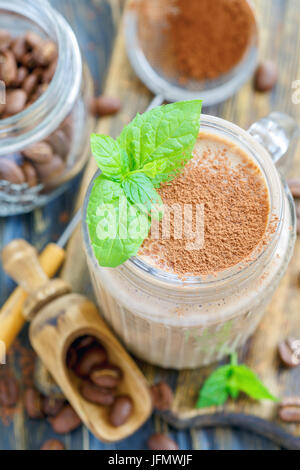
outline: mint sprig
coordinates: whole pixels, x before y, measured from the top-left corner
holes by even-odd
[[[224,404],[228,398],[237,399],[240,393],[243,392],[255,400],[267,400],[278,401],[263,384],[253,371],[244,365],[238,365],[237,360],[237,356],[235,353],[231,355],[231,361],[229,365],[222,366],[212,373],[206,381],[200,391],[198,400],[195,408],[204,408],[212,406],[219,406]]]
[[[175,177],[190,159],[199,131],[202,100],[194,100],[161,106],[136,117],[129,125],[125,127],[117,140],[105,135],[91,134],[91,146],[93,155],[102,173],[99,177],[95,178],[88,205],[86,220],[94,253],[100,265],[108,267],[116,267],[137,253],[144,240],[148,235],[152,217],[160,218],[163,212],[161,199],[156,190],[162,182],[169,181]]]

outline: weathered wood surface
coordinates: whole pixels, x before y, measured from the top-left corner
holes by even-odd
[[[251,85],[247,84],[236,97],[219,106],[205,111],[234,121],[246,129],[252,121],[266,114],[269,109],[285,110],[298,117],[300,108],[291,103],[291,82],[300,77],[297,51],[300,45],[298,28],[300,16],[299,0],[257,0],[257,5],[262,24],[262,56],[267,56],[280,61],[280,83],[271,95],[253,95]],[[145,449],[147,437],[155,430],[169,432],[182,449],[279,449],[268,440],[242,430],[217,428],[191,429],[185,432],[177,431],[170,427],[158,416],[153,416],[138,433],[114,446],[102,444],[83,428],[61,438],[69,449]],[[52,0],[53,4],[66,16],[74,28],[98,86],[98,90],[101,90],[112,47],[114,32],[111,10],[108,0]],[[23,237],[30,241],[40,250],[47,242],[56,240],[66,224],[73,207],[73,199],[78,187],[78,181],[71,190],[45,208],[34,211],[31,215],[0,220],[0,248],[14,238]],[[136,111],[144,111],[150,99],[150,95],[134,76],[127,63],[124,51],[118,57],[123,68],[114,72],[117,79],[107,81],[107,90],[121,97],[124,101],[124,107],[118,118],[103,121],[101,126],[103,131],[116,135],[124,124],[132,118]],[[49,424],[45,420],[36,422],[28,419],[21,401],[11,420],[0,420],[0,449],[38,449],[43,441],[55,436]],[[31,355],[28,343],[26,328],[9,359],[9,366],[24,388],[27,381],[23,363],[30,362]],[[90,284],[84,263],[81,267],[80,256],[76,258],[76,273],[82,273],[73,281],[79,291],[86,291],[92,296]],[[178,375],[174,372],[164,372],[145,365],[145,371],[150,379],[167,377],[173,386],[184,381],[185,373]],[[3,303],[14,285],[0,270],[0,299]],[[294,284],[293,297],[288,298],[286,319],[292,308],[296,312],[296,288]],[[115,19],[119,13],[118,0],[111,0]],[[292,272],[297,273],[297,257],[294,257]],[[70,258],[64,275],[68,277],[71,268]],[[297,384],[299,372],[293,371],[295,376],[291,381]],[[198,386],[199,378],[197,374],[193,390]],[[176,405],[180,403],[181,392],[176,398]],[[244,423],[237,419],[235,425],[239,427]],[[291,274],[294,283],[295,274]],[[22,352],[23,360],[19,360]]]
[[[300,108],[292,104],[292,81],[296,79],[299,65],[297,53],[300,43],[296,18],[300,19],[299,5],[293,0],[285,2],[281,1],[256,1],[258,15],[261,20],[261,56],[271,58],[279,62],[280,78],[277,88],[272,94],[258,94],[254,92],[250,80],[234,98],[218,106],[204,111],[221,116],[246,128],[254,121],[265,115],[274,108],[288,112],[297,118],[300,118]],[[288,371],[280,369],[277,357],[277,343],[291,331],[300,333],[300,322],[298,311],[300,304],[300,291],[295,286],[295,277],[297,273],[297,246],[295,255],[288,273],[277,292],[265,318],[259,328],[244,356],[246,363],[254,369],[277,396],[281,397],[297,394],[300,384],[300,370]],[[209,418],[218,411],[219,422],[224,424],[237,422],[232,413],[244,414],[239,420],[239,424],[273,438],[278,442],[291,447],[300,445],[300,440],[289,438],[280,428],[268,426],[258,421],[253,420],[252,415],[276,423],[277,404],[255,403],[248,400],[241,400],[236,403],[230,402],[220,409],[195,411],[194,406],[198,391],[205,378],[210,372],[212,368],[204,368],[192,371],[184,371],[176,374],[175,383],[176,397],[173,411],[167,418],[171,424],[181,427],[193,425],[198,426],[219,423],[216,416]],[[115,137],[123,126],[138,112],[143,111],[150,100],[150,95],[135,76],[126,58],[122,26],[116,44],[106,88],[108,94],[118,94],[123,102],[123,109],[118,117],[100,122],[98,133],[107,133]],[[78,289],[82,286],[82,279],[88,277],[83,253],[78,253],[78,246],[82,243],[79,229],[69,244],[64,272],[65,277]],[[89,183],[96,169],[93,159],[86,171],[79,195],[77,205],[81,206]],[[158,373],[158,369],[145,364],[144,371],[150,382]],[[300,426],[288,425],[285,430],[300,438]],[[174,373],[170,375],[174,380]],[[168,378],[169,374],[163,373]]]

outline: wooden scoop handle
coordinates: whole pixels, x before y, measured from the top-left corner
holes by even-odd
[[[22,312],[25,301],[28,295],[21,287],[17,287],[2,307],[0,311],[0,341],[4,343],[6,347],[7,351],[25,324],[25,319]],[[39,258],[42,268],[49,277],[53,277],[61,266],[64,260],[65,254],[64,250],[55,244],[51,243],[44,249]]]
[[[32,293],[33,292],[43,285],[48,282],[49,278],[45,273],[42,268],[39,261],[37,252],[34,247],[24,240],[20,239],[11,242],[4,248],[2,252],[3,268],[10,276],[13,279],[28,293]]]

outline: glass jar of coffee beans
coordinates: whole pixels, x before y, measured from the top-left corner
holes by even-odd
[[[77,41],[67,21],[44,0],[0,0],[0,216],[14,215],[31,211],[35,207],[42,206],[65,190],[71,181],[83,168],[89,154],[88,140],[95,121],[89,111],[89,105],[93,92],[93,84],[88,70],[82,61]]]

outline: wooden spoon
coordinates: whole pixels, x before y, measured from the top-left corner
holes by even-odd
[[[30,337],[33,347],[63,392],[65,396],[87,427],[96,437],[105,442],[116,442],[129,436],[142,426],[152,412],[152,406],[149,388],[143,375],[135,363],[127,353],[102,319],[95,305],[84,296],[74,293],[68,293],[71,288],[63,281],[58,279],[50,281],[41,268],[36,252],[33,247],[23,240],[15,240],[5,247],[3,251],[3,265],[6,272],[15,280],[30,294],[24,307],[24,315],[31,320],[30,331]],[[84,399],[79,392],[79,379],[66,367],[66,355],[69,348],[75,339],[84,335],[91,335],[96,337],[107,350],[110,362],[118,366],[123,370],[124,377],[118,389],[118,394],[128,394],[133,400],[133,412],[127,422],[118,427],[112,426],[108,419],[108,408],[91,403]]]

